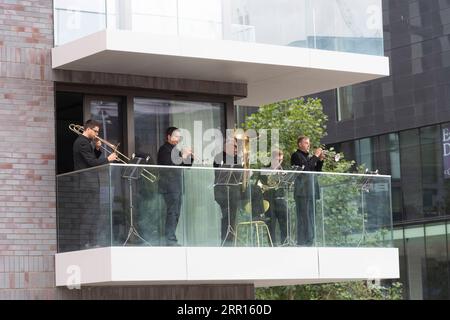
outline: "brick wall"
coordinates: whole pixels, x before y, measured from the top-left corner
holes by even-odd
[[[54,255],[56,248],[55,193],[54,93],[51,70],[50,50],[53,44],[52,0],[17,1],[0,0],[0,198],[0,299],[50,299],[55,297],[54,282]]]

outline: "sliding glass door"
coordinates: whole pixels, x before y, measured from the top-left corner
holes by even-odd
[[[137,155],[149,156],[156,165],[158,148],[164,143],[166,129],[171,126],[186,129],[191,135],[191,142],[184,140],[179,143],[185,146],[193,147],[195,153],[200,154],[201,150],[195,150],[194,145],[194,139],[203,139],[203,133],[209,129],[218,129],[225,133],[225,103],[168,100],[147,98],[134,98],[134,119],[135,149]],[[221,215],[218,205],[214,202],[213,186],[214,178],[213,171],[206,171],[200,176],[198,172],[194,175],[187,171],[184,176],[184,189],[185,197],[176,234],[178,239],[185,245],[198,246],[207,245],[215,242],[220,243],[220,238],[219,226]],[[162,201],[161,197],[156,197],[148,195],[142,195],[140,206],[145,212],[141,211],[142,223],[147,225],[155,222],[155,208],[165,208],[157,201]],[[159,221],[158,225],[163,226],[164,221]],[[165,218],[165,212],[160,216]],[[198,128],[194,131],[194,125]],[[203,230],[197,233],[196,230]]]

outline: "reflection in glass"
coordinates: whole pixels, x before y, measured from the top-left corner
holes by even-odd
[[[407,262],[408,279],[409,289],[409,299],[416,300],[422,300],[423,296],[425,279],[423,279],[425,266],[425,255],[424,232],[424,227],[422,226],[417,227],[405,228],[405,243]]]
[[[449,282],[447,249],[446,228],[445,224],[441,224],[439,225],[428,225],[425,227],[426,245],[426,272],[424,273],[426,278],[426,289],[424,293],[424,299],[449,299],[448,280]]]
[[[421,175],[418,174],[419,166],[421,162],[420,152],[419,133],[418,129],[408,130],[409,131],[400,132],[400,146],[402,187],[405,214],[405,218],[409,220],[423,218],[422,186],[422,182]]]
[[[101,124],[99,135],[102,138],[115,145],[117,145],[122,142],[122,129],[121,122],[119,118],[119,111],[120,103],[116,101],[102,100],[90,100],[90,112],[91,116],[90,119],[97,121]],[[111,148],[107,147],[111,152]]]

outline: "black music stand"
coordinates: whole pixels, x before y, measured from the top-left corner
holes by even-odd
[[[286,237],[285,241],[280,245],[282,246],[295,246],[296,242],[291,238],[291,231],[290,233],[291,225],[291,213],[289,208],[289,204],[287,198],[289,195],[289,189],[293,184],[298,174],[295,172],[287,172],[283,173],[277,173],[282,176],[280,178],[280,184],[279,182],[280,187],[286,190],[285,196],[286,206]]]
[[[130,222],[130,226],[127,238],[123,244],[125,246],[133,234],[140,239],[145,243],[150,246],[152,245],[142,237],[134,226],[133,213],[133,197],[132,180],[138,180],[141,175],[141,169],[137,166],[129,166],[131,167],[126,167],[121,177],[128,180],[129,191],[129,195],[130,199],[129,202]],[[134,157],[130,160],[130,164],[138,164],[145,159],[138,157]]]
[[[224,245],[230,234],[236,237],[235,229],[231,226],[230,203],[230,190],[229,192],[231,186],[237,186],[242,184],[243,172],[241,171],[224,170],[220,170],[217,180],[218,182],[213,186],[225,186],[227,190],[227,210],[228,222],[227,231],[221,246],[225,246]]]
[[[373,179],[372,175],[378,175],[378,170],[374,171],[370,171],[366,168],[365,174],[368,176],[364,176],[359,183],[360,184],[361,200],[362,223],[362,231],[361,238],[358,243],[358,247],[365,238],[366,234],[365,212],[364,211],[364,195],[365,193],[369,193],[371,188],[370,184],[372,183]]]

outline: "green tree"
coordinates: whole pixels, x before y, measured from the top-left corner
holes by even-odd
[[[243,125],[243,129],[252,129],[256,130],[265,129],[270,130],[277,129],[279,133],[279,147],[285,152],[285,163],[290,163],[290,156],[297,148],[297,137],[304,134],[310,138],[312,148],[320,146],[322,138],[326,136],[326,127],[327,117],[323,112],[321,100],[310,98],[306,99],[300,98],[262,106],[257,113],[252,114]],[[354,177],[328,176],[320,176],[318,182],[325,186],[333,186],[322,198],[325,207],[332,211],[328,216],[322,215],[324,220],[318,223],[323,223],[326,233],[327,245],[332,244],[336,246],[355,246],[355,241],[360,241],[359,237],[351,237],[355,234],[360,234],[361,217],[359,213],[358,202],[354,200],[359,197],[359,191],[356,186]],[[256,289],[256,299],[401,299],[402,288],[400,283],[396,282],[389,286],[373,285],[365,281],[326,284],[263,288]],[[324,165],[324,171],[333,172],[349,172],[353,170],[363,172],[363,167],[355,168],[355,161],[345,160],[343,153],[338,154],[341,160],[335,161],[337,153],[332,149],[327,149],[327,158]],[[364,243],[374,246],[384,244],[383,237],[384,230],[372,233]]]

